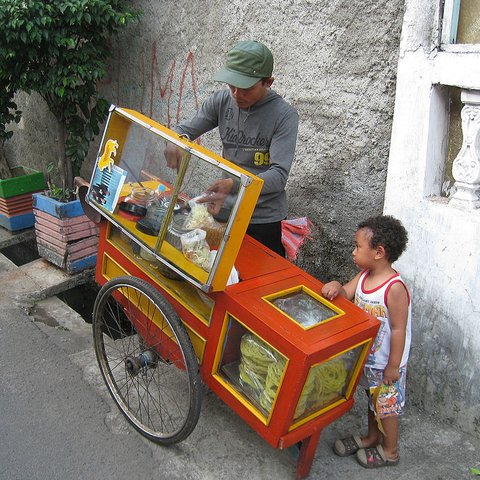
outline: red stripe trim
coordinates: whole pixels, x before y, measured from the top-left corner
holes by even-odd
[[[387,308],[388,308],[388,304],[387,300],[389,291],[392,285],[396,283],[401,283],[405,289],[407,294],[408,301],[408,305],[410,305],[410,295],[407,287],[404,282],[400,279],[397,279],[393,281],[392,282],[387,288],[384,295],[384,302]]]
[[[361,286],[362,292],[367,294],[369,293],[373,293],[382,288],[392,280],[399,276],[398,272],[397,272],[384,282],[378,286],[371,290],[368,290],[364,288],[364,283],[366,279],[369,275],[370,271],[366,270],[361,274],[363,275],[365,271],[366,273],[361,282]],[[400,279],[397,281],[401,281]]]

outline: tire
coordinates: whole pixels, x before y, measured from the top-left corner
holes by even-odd
[[[148,283],[135,277],[124,276],[108,281],[100,290],[95,301],[92,321],[94,345],[98,364],[109,391],[117,405],[130,423],[143,435],[153,442],[166,445],[180,442],[189,436],[198,422],[202,397],[202,390],[198,362],[189,337],[175,310],[163,296]]]

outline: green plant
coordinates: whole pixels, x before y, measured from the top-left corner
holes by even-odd
[[[17,107],[13,100],[14,98],[14,94],[7,84],[4,88],[0,88],[0,178],[4,179],[13,176],[4,153],[4,145],[6,140],[12,136],[13,132],[6,130],[6,127],[9,123],[14,122],[19,123],[21,112],[17,110]]]
[[[5,130],[7,125],[12,122],[19,123],[21,116],[21,112],[17,110],[17,106],[14,101],[14,92],[12,92],[8,85],[0,89],[0,143],[2,146],[4,142],[12,136],[13,132]]]
[[[75,191],[73,188],[67,187],[63,181],[61,186],[58,186],[53,179],[53,177],[58,177],[58,172],[57,167],[54,163],[50,163],[47,167],[47,181],[48,191],[47,193],[49,197],[62,202],[67,202],[71,201],[75,199]]]
[[[37,92],[43,98],[57,121],[58,153],[57,164],[62,183],[68,188],[73,188],[73,177],[78,174],[91,141],[99,132],[99,126],[107,114],[109,102],[98,96],[97,83],[106,75],[112,37],[128,24],[138,18],[139,13],[134,11],[126,0],[0,0],[0,84],[8,86],[6,96],[22,91],[28,93]],[[8,104],[9,114],[15,117],[2,117],[1,121],[7,123],[18,118],[19,113],[14,103],[2,103],[2,108]]]

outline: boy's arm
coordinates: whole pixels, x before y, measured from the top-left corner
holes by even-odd
[[[351,301],[354,297],[355,292],[361,273],[360,272],[351,280],[343,286],[337,281],[327,282],[323,287],[321,292],[323,296],[329,300],[333,300],[335,298],[339,295],[344,297]]]
[[[387,303],[389,311],[389,320],[391,332],[389,361],[384,370],[384,384],[389,385],[396,381],[400,378],[399,370],[405,344],[408,315],[409,297],[406,288],[400,281],[392,285],[387,296]]]

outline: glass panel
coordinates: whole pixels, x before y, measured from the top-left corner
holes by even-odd
[[[209,325],[214,304],[213,300],[199,289],[187,282],[177,273],[159,260],[148,250],[132,239],[124,232],[118,228],[111,226],[110,231],[109,241],[113,244],[124,254],[137,264],[145,271],[155,278],[155,282],[160,285],[173,296],[175,297],[196,316],[202,320],[205,324]]]
[[[338,315],[338,312],[329,307],[310,295],[302,289],[279,297],[269,301],[279,309],[305,328],[319,324]]]
[[[272,411],[288,360],[276,350],[231,317],[229,317],[229,325],[219,366],[219,373],[258,410],[267,418]]]
[[[244,191],[240,184],[240,174],[200,151],[192,153],[189,148],[173,143],[163,131],[155,130],[140,120],[132,119],[113,111],[101,145],[89,192],[89,201],[95,204],[104,214],[130,233],[145,250],[141,253],[154,259],[156,253],[187,277],[193,279],[198,284],[205,285],[212,281],[214,268],[220,263],[217,254],[221,251],[228,222],[233,223],[233,217]]]
[[[185,156],[184,170],[181,174],[182,179],[178,186],[177,206],[174,210],[167,227],[165,239],[168,246],[160,246],[160,252],[165,255],[172,255],[171,247],[183,254],[185,258],[195,266],[205,271],[210,272],[218,250],[222,243],[226,228],[237,199],[239,182],[239,178],[234,175],[223,172],[218,166],[207,161],[194,154]]]
[[[299,420],[323,409],[341,399],[345,398],[347,389],[351,381],[355,367],[360,359],[364,345],[359,346],[325,362],[312,366],[308,375],[295,412],[294,421]]]
[[[461,0],[456,44],[476,44],[480,43],[480,5],[478,0]]]

